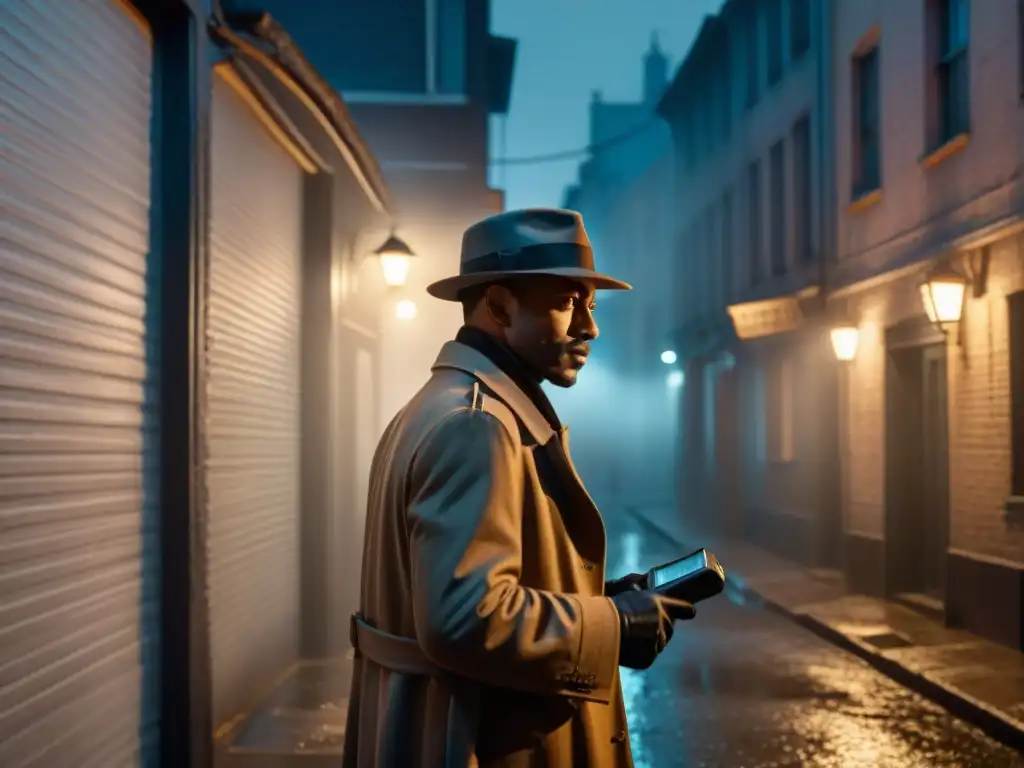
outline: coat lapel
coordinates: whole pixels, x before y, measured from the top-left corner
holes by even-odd
[[[444,345],[432,369],[456,369],[473,376],[513,411],[535,443],[534,454],[536,460],[542,458],[551,468],[561,496],[565,499],[558,499],[564,521],[582,555],[604,570],[606,538],[603,522],[599,511],[586,489],[570,458],[567,426],[556,432],[526,393],[485,355],[469,346],[451,340]]]
[[[460,370],[476,378],[500,400],[512,410],[537,444],[544,447],[557,434],[527,394],[516,385],[511,378],[498,368],[487,356],[473,348],[452,340],[443,346],[432,370],[447,368]]]

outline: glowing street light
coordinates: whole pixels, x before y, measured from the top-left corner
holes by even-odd
[[[677,361],[677,355],[674,351],[670,350],[666,350],[661,353],[660,358],[661,362],[667,365],[674,365]]]
[[[855,358],[859,344],[859,327],[850,324],[833,327],[830,332],[831,339],[833,350],[837,360],[846,362],[851,361]]]
[[[668,374],[667,381],[668,386],[673,389],[681,387],[684,382],[684,375],[683,371],[677,370],[673,370]]]
[[[398,320],[406,321],[414,319],[418,312],[416,304],[412,301],[407,299],[397,302],[395,309],[396,316]]]
[[[379,257],[386,284],[393,287],[399,287],[404,285],[407,280],[411,259],[416,255],[403,240],[393,234],[375,251],[375,255]]]
[[[962,275],[947,265],[941,265],[932,271],[920,288],[922,303],[929,320],[941,328],[946,324],[958,323],[962,316],[967,282]]]

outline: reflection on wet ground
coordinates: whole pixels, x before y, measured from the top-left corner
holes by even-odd
[[[786,619],[745,602],[738,593],[728,593],[700,606],[696,620],[677,629],[673,642],[651,670],[643,673],[623,670],[623,687],[629,718],[636,768],[785,768],[803,766],[826,768],[993,768],[1024,765],[1022,757],[923,698],[890,680],[859,660]],[[651,565],[679,556],[670,543],[616,522],[609,522],[609,577],[647,570]]]

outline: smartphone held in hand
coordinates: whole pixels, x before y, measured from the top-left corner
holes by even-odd
[[[684,557],[658,566],[649,571],[647,577],[648,587],[659,594],[695,604],[721,593],[725,585],[725,572],[713,554],[702,548]]]

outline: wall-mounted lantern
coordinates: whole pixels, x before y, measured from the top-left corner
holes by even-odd
[[[387,239],[374,253],[379,258],[385,282],[388,286],[399,287],[405,285],[408,275],[411,261],[416,255],[405,242],[392,233]]]
[[[932,270],[920,287],[922,303],[929,320],[944,332],[947,326],[959,322],[962,316],[968,279],[944,262]]]
[[[848,362],[854,360],[858,351],[860,330],[855,324],[845,323],[833,327],[830,331],[831,342],[836,359],[843,362]]]

